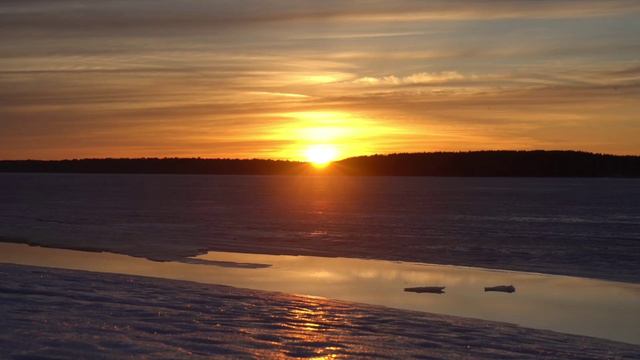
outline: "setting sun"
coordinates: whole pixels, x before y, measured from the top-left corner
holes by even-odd
[[[322,167],[326,166],[331,162],[337,158],[338,152],[334,146],[330,145],[313,145],[308,148],[305,153],[307,160],[315,166],[318,167]]]

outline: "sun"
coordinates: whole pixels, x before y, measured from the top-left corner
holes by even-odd
[[[307,148],[305,154],[308,161],[316,167],[325,167],[337,158],[338,152],[335,146],[324,144],[320,145],[313,145]]]

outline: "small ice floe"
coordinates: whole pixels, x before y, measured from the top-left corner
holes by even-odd
[[[484,288],[485,292],[492,291],[497,292],[501,292],[512,293],[516,291],[515,287],[512,285],[499,285],[501,286],[486,287]]]
[[[435,286],[425,286],[423,287],[417,287],[405,288],[404,290],[405,292],[426,293],[430,293],[443,294],[444,292],[445,287]]]
[[[228,268],[253,269],[258,269],[271,267],[271,264],[251,263],[244,263],[228,261],[223,261],[213,260],[194,258],[185,258],[178,261],[180,262],[190,264],[216,266]]]

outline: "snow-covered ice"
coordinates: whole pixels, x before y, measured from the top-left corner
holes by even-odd
[[[145,357],[154,359],[207,358],[215,355],[221,358],[295,358],[460,359],[464,358],[485,359],[636,359],[640,357],[640,346],[524,328],[508,324],[405,311],[360,304],[219,286],[149,278],[0,264],[0,346],[2,358],[24,359]]]
[[[215,252],[198,257],[196,262],[160,262],[117,254],[89,252],[0,243],[0,262],[16,264],[154,277],[244,288],[316,296],[348,301],[386,306],[400,309],[421,311],[512,323],[527,327],[602,338],[640,345],[640,284],[635,284],[543,274],[491,270],[478,268],[359,259]],[[426,284],[447,285],[445,294],[429,296],[402,291],[407,287],[421,287]],[[520,289],[515,295],[483,291],[486,284],[516,283]]]
[[[186,266],[252,272],[282,271],[268,262],[208,256],[212,251],[380,259],[516,270],[640,283],[640,182],[626,179],[513,179],[206,176],[0,174],[0,241],[100,252],[105,251]],[[406,311],[330,300],[167,280],[0,264],[0,358],[119,358],[129,356],[156,358],[207,357],[212,354],[229,358],[312,357],[415,358],[531,358],[573,359],[640,358],[639,346],[526,328],[508,324]],[[410,296],[391,306],[413,308],[414,302],[465,299],[464,286],[480,287],[473,295],[512,301],[511,313],[525,305],[516,301],[531,295],[535,282],[513,281],[518,290],[515,294],[484,293],[481,287],[513,283],[511,279],[466,278],[446,282],[447,294],[431,296],[402,292],[402,288],[442,283],[441,275],[409,277],[397,285],[399,296]],[[379,281],[385,269],[341,270],[350,281],[334,284],[343,291],[356,277],[361,282]],[[629,313],[627,303],[586,315],[593,323]],[[602,306],[601,296],[583,297],[586,307],[567,306],[566,315],[576,319],[587,306]],[[635,283],[601,295],[628,299],[635,296]],[[536,292],[540,301],[560,307],[555,294]],[[566,283],[584,290],[585,279],[572,278]],[[554,319],[553,330],[569,322],[563,315]],[[624,318],[633,325],[635,313]],[[618,332],[629,333],[622,323]],[[383,297],[391,292],[377,288]],[[318,270],[318,277],[332,271]],[[473,313],[484,309],[468,306]]]

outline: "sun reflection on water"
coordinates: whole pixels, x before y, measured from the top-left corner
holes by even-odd
[[[286,322],[281,325],[287,329],[286,337],[292,340],[288,345],[289,350],[285,351],[285,355],[296,357],[304,357],[312,359],[336,359],[345,354],[346,345],[341,343],[342,334],[340,329],[347,328],[351,325],[347,316],[340,316],[340,312],[335,308],[333,314],[330,308],[326,306],[321,298],[307,296],[303,296],[299,304],[288,311],[286,317]]]

